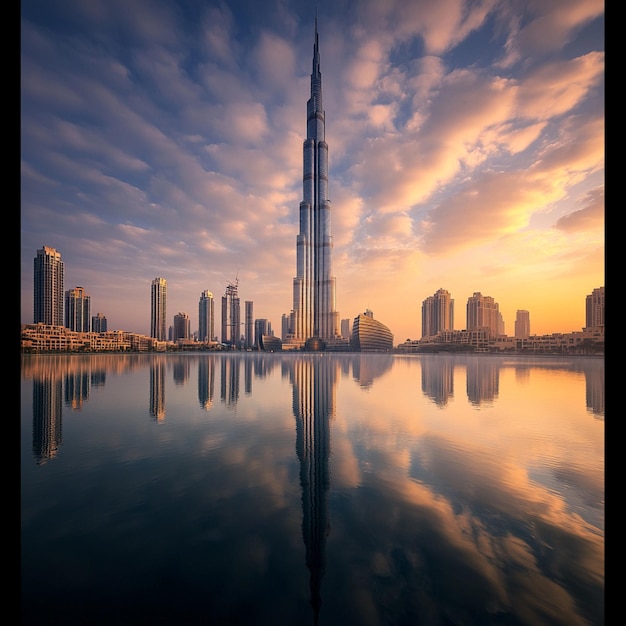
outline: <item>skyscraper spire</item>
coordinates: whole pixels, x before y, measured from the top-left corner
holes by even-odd
[[[322,98],[322,82],[316,10],[310,98],[307,103],[307,136],[303,145],[303,199],[300,205],[300,229],[297,238],[297,273],[293,285],[293,308],[291,318],[291,332],[294,342],[302,345],[314,338],[322,342],[339,337],[339,317],[335,307],[335,279],[332,275],[331,254],[332,250],[331,221],[331,209],[328,197],[328,146],[325,140],[325,115]]]

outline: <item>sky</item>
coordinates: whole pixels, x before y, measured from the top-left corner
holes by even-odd
[[[109,327],[150,335],[150,284],[156,276],[168,280],[167,325],[179,311],[189,314],[192,332],[198,328],[198,303],[203,290],[213,292],[219,336],[222,297],[229,283],[237,284],[241,303],[252,300],[254,318],[267,319],[280,337],[282,316],[292,310],[299,204],[302,199],[302,144],[306,136],[306,104],[309,99],[316,12],[329,159],[332,253],[339,317],[351,320],[367,309],[394,334],[394,344],[421,337],[421,302],[443,288],[454,298],[454,329],[466,329],[466,302],[476,291],[497,301],[508,335],[513,335],[516,310],[529,310],[532,335],[579,331],[585,326],[585,297],[605,282],[604,178],[605,174],[604,3],[600,0],[407,0],[255,0],[21,0],[21,323],[33,323],[33,259],[43,246],[57,248],[65,265],[65,291],[81,285],[91,299],[91,312],[105,314]]]

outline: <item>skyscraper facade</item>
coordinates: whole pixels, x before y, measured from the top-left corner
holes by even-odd
[[[312,338],[322,341],[339,337],[339,315],[336,309],[335,279],[332,275],[331,256],[332,247],[331,226],[331,209],[328,197],[328,146],[325,140],[325,114],[322,102],[322,82],[320,66],[319,41],[316,18],[311,81],[311,93],[307,105],[307,136],[303,144],[303,198],[299,208],[299,233],[297,237],[296,264],[296,276],[293,281],[293,306],[291,318],[290,341],[303,345]]]
[[[65,292],[65,326],[73,331],[80,332],[90,332],[91,328],[90,301],[90,296],[87,295],[83,287],[77,287]]]
[[[599,328],[604,327],[605,295],[605,287],[600,287],[593,290],[592,293],[586,296],[586,319],[585,328]]]
[[[64,264],[61,259],[61,255],[56,249],[45,246],[37,251],[37,255],[34,260],[34,323],[40,323],[59,326],[64,326],[63,308],[64,304]]]
[[[108,328],[107,319],[102,313],[98,312],[94,317],[93,315],[91,320],[92,328],[92,332],[96,332],[98,333],[103,332],[107,332]]]
[[[235,283],[228,283],[224,296],[222,298],[222,316],[221,320],[222,326],[222,343],[226,344],[234,348],[239,344],[240,338],[240,299],[238,295],[238,282],[236,279]]]
[[[199,304],[199,326],[198,339],[201,343],[215,340],[214,327],[214,300],[212,292],[206,290],[201,293]]]
[[[526,310],[517,310],[515,322],[514,327],[514,334],[515,338],[520,339],[528,339],[530,336],[530,321],[529,312]]]
[[[174,316],[173,333],[173,341],[182,340],[186,340],[190,338],[190,318],[186,312],[180,312]]]
[[[151,332],[150,336],[160,341],[167,341],[166,310],[167,312],[167,281],[163,278],[156,277],[152,282],[151,287]]]
[[[441,331],[449,331],[454,330],[454,301],[448,291],[444,289],[439,289],[435,293],[424,300],[422,304],[422,338],[435,336]]]
[[[504,334],[504,322],[501,314],[499,310],[499,305],[495,301],[493,297],[488,296],[484,296],[479,292],[475,292],[472,296],[468,298],[467,307],[467,330],[475,330],[487,327],[493,336]]]
[[[255,342],[254,337],[254,329],[253,306],[253,301],[245,301],[245,322],[244,326],[245,330],[245,348],[250,349],[254,346]]]

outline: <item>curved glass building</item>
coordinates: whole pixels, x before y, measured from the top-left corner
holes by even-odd
[[[393,349],[393,335],[389,329],[383,324],[373,318],[373,314],[370,310],[366,310],[366,312],[354,318],[350,343],[351,350],[363,352],[386,352]]]

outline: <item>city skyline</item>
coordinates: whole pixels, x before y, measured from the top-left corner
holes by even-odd
[[[421,337],[421,303],[442,287],[461,303],[477,291],[498,301],[508,335],[513,335],[517,309],[530,311],[532,334],[575,331],[585,326],[585,297],[604,283],[604,3],[580,1],[554,4],[416,2],[318,3],[317,17],[321,42],[327,138],[332,147],[329,159],[329,195],[333,209],[333,262],[339,319],[351,319],[368,309],[393,332],[396,343]],[[168,281],[168,326],[176,311],[190,312],[193,330],[199,295],[207,289],[219,298],[237,275],[242,299],[254,302],[255,315],[278,327],[290,310],[302,179],[303,104],[309,92],[314,9],[305,3],[140,3],[116,8],[116,3],[44,3],[28,0],[21,5],[21,322],[33,322],[33,256],[43,246],[57,249],[65,262],[65,290],[83,286],[111,328],[150,334],[150,282],[159,275]]]

